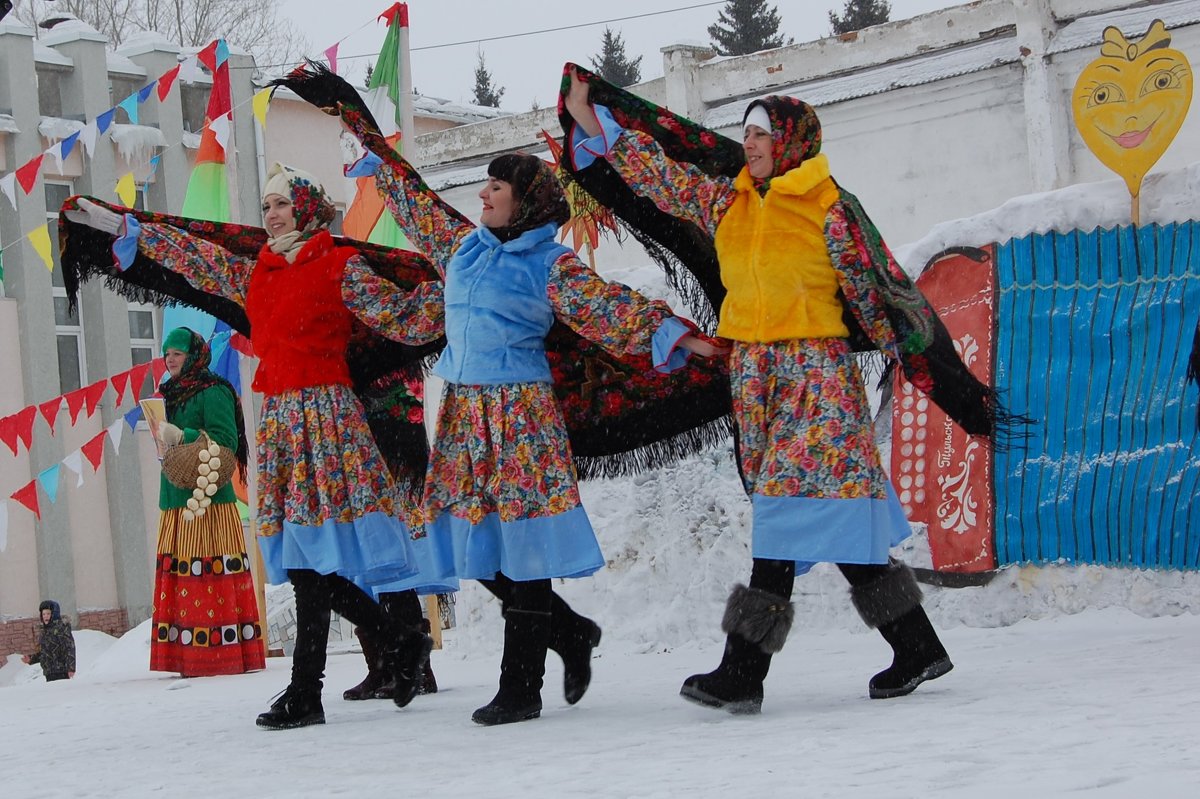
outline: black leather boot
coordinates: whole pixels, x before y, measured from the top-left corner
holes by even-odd
[[[489,704],[476,710],[471,718],[475,723],[483,725],[498,725],[538,718],[542,709],[541,692],[550,627],[550,613],[509,608],[505,613],[505,637],[498,692]]]
[[[869,697],[878,699],[899,697],[911,693],[924,681],[938,678],[951,670],[953,665],[920,603],[922,596],[911,569],[894,560],[885,566],[857,566],[839,563],[839,567],[851,583],[851,599],[864,621],[871,627],[877,628],[893,650],[893,664],[873,677],[869,683]]]
[[[414,591],[381,594],[380,602],[388,616],[406,631],[416,630],[428,636],[431,631],[430,620],[423,618],[421,598]],[[429,694],[436,693],[438,689],[430,661],[427,657],[422,673],[422,678],[417,688],[417,694]],[[387,698],[392,698],[394,694],[394,684],[386,686]]]
[[[388,675],[383,668],[383,660],[378,646],[372,634],[360,627],[356,627],[354,632],[360,643],[368,669],[366,677],[357,685],[344,691],[342,699],[352,701],[385,698],[391,698],[394,688]]]
[[[291,685],[276,699],[269,710],[259,715],[256,722],[257,726],[273,730],[290,729],[325,723],[325,718],[319,691]]]
[[[330,596],[326,577],[310,570],[291,570],[289,574],[295,596],[296,631],[291,680],[287,689],[275,699],[270,709],[257,717],[257,726],[272,730],[297,728],[325,722],[321,696],[331,611]]]
[[[781,650],[794,619],[794,609],[789,601],[777,594],[738,584],[730,595],[722,622],[722,630],[728,635],[722,660],[717,669],[706,674],[694,675],[685,680],[680,692],[683,698],[706,707],[722,709],[733,714],[756,714],[760,712],[763,698],[763,683],[768,672],[773,654]]]
[[[563,666],[563,685],[565,701],[572,705],[580,701],[589,687],[592,674],[591,664],[592,650],[600,644],[602,630],[594,621],[577,613],[558,594],[553,594],[551,606],[551,624],[548,647],[562,658]]]

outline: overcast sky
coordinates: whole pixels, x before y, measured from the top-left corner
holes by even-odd
[[[661,46],[679,42],[709,44],[707,27],[715,22],[724,3],[701,0],[607,0],[601,3],[551,3],[546,0],[410,0],[409,5],[413,84],[420,93],[463,103],[472,99],[477,52],[481,49],[495,85],[505,88],[500,107],[517,112],[529,110],[534,102],[545,108],[555,103],[560,69],[567,60],[588,64],[600,50],[605,22],[623,37],[630,59],[642,55],[641,70],[643,80],[662,76]],[[383,23],[372,23],[373,18],[391,5],[390,0],[281,0],[280,11],[294,21],[310,43],[314,57],[339,39],[339,72],[361,81],[368,58],[348,59],[353,55],[377,53],[386,31]],[[774,4],[781,16],[783,34],[801,43],[829,35],[828,10],[842,11],[844,0],[779,0]],[[892,0],[892,21],[958,4],[954,0]],[[582,27],[547,33],[533,32],[576,25]],[[626,19],[662,11],[672,12]]]

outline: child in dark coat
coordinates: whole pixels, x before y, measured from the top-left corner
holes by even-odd
[[[39,608],[42,625],[42,630],[37,651],[22,658],[25,664],[40,663],[47,682],[58,680],[73,678],[76,670],[76,650],[70,623],[61,617],[60,605],[51,599],[41,602]]]

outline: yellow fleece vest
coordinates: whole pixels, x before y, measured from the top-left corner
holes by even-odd
[[[738,341],[767,342],[801,338],[847,337],[849,332],[842,319],[843,306],[838,297],[839,282],[831,263],[824,233],[827,212],[839,196],[824,155],[818,155],[773,180],[764,198],[756,192],[747,169],[743,169],[733,184],[738,196],[717,227],[715,241],[722,281],[727,291],[719,315],[717,335]]]

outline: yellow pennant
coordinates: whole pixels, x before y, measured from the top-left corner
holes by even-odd
[[[28,233],[28,237],[31,244],[49,271],[53,271],[54,265],[51,253],[51,243],[48,231],[48,222]]]
[[[128,208],[134,208],[136,201],[136,185],[134,179],[133,173],[129,172],[120,178],[117,183],[115,189],[117,195],[124,206]]]
[[[252,110],[261,127],[265,130],[267,126],[266,117],[272,89],[268,87],[263,89],[255,94],[252,99]]]

